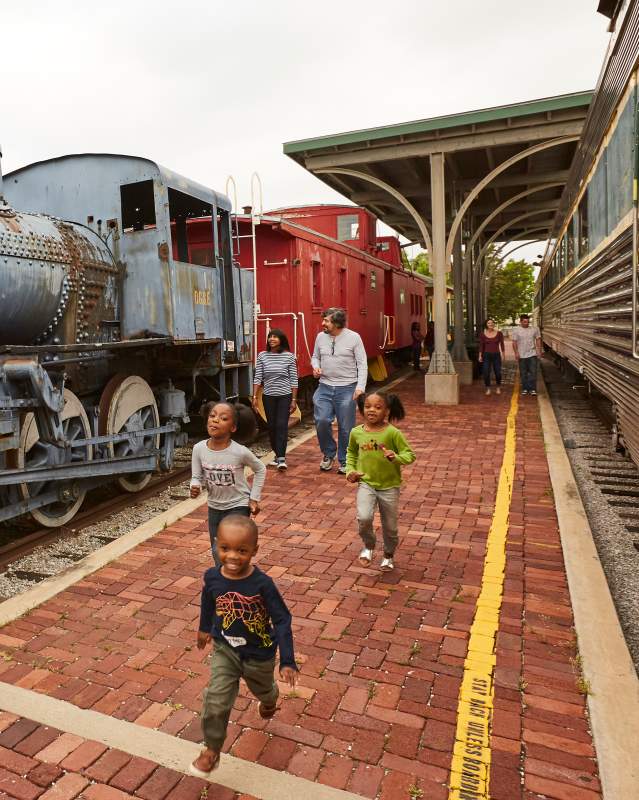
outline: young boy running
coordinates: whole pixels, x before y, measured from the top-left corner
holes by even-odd
[[[258,550],[258,530],[254,521],[244,516],[232,514],[222,520],[217,531],[217,548],[221,565],[205,571],[197,646],[201,650],[214,639],[210,681],[204,696],[202,719],[205,748],[191,765],[190,772],[204,778],[219,765],[220,754],[226,735],[230,713],[238,693],[240,676],[244,678],[250,690],[259,700],[258,712],[263,719],[274,716],[279,692],[274,676],[276,649],[280,651],[280,677],[293,688],[299,676],[294,654],[290,612],[271,578],[251,563]]]

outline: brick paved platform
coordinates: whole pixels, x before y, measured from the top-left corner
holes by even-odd
[[[292,611],[302,681],[294,693],[284,687],[282,709],[272,721],[263,721],[244,688],[233,711],[226,750],[236,757],[377,800],[447,799],[448,784],[464,661],[483,569],[485,546],[493,512],[511,390],[485,398],[481,386],[463,388],[459,407],[424,407],[422,379],[412,377],[397,387],[408,411],[401,426],[419,457],[404,473],[400,523],[400,545],[393,574],[358,566],[353,487],[337,474],[320,474],[316,442],[310,440],[290,453],[288,473],[269,472],[260,517],[261,542],[257,563],[275,578]],[[210,563],[205,506],[0,630],[0,681],[194,742],[200,740],[199,708],[208,670],[207,657],[194,647],[202,570]],[[510,512],[504,592],[496,644],[494,716],[491,743],[490,796],[496,800],[594,800],[601,796],[584,695],[579,692],[577,651],[570,604],[536,400],[523,397],[516,419],[516,467]],[[1,718],[1,752],[0,798],[144,798],[178,800],[200,797],[204,784],[150,763],[51,731],[5,714]],[[208,798],[239,798],[230,790],[209,785]],[[81,788],[53,793],[52,782]],[[90,762],[76,754],[98,753]]]

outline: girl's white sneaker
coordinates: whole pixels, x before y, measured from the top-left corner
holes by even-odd
[[[384,557],[381,562],[380,567],[382,571],[390,571],[394,569],[393,557]]]

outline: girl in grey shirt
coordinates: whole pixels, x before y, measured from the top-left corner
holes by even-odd
[[[217,529],[220,521],[229,514],[256,515],[259,511],[259,501],[266,474],[266,467],[248,448],[238,443],[235,438],[247,439],[255,427],[255,419],[250,409],[240,405],[211,402],[203,408],[209,439],[196,443],[192,452],[192,476],[190,486],[191,497],[198,497],[204,486],[208,493],[208,516],[211,547],[215,563],[219,567],[216,545]],[[247,466],[255,472],[251,487],[248,483],[244,471]]]

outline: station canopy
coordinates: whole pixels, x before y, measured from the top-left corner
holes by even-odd
[[[463,113],[284,143],[284,153],[357,205],[363,206],[410,241],[425,243],[413,216],[398,197],[397,192],[414,207],[429,227],[431,218],[431,155],[443,152],[445,161],[446,230],[450,228],[460,207],[482,180],[493,175],[466,208],[460,228],[465,241],[476,232],[479,245],[493,237],[499,242],[548,239],[593,92],[580,92]]]

